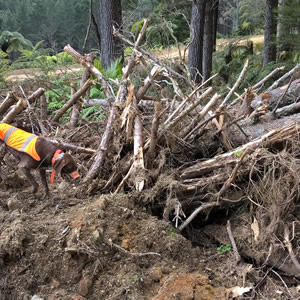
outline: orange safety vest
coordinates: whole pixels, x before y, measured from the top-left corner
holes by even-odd
[[[4,141],[6,145],[12,148],[17,150],[28,154],[33,158],[38,161],[41,161],[40,157],[37,152],[35,146],[38,136],[35,135],[22,130],[15,127],[6,123],[1,123],[0,126],[0,139]]]

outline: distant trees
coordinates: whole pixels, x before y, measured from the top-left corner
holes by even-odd
[[[279,10],[280,20],[280,25],[279,45],[283,45],[282,50],[288,50],[300,53],[300,0],[284,0],[286,1],[281,0],[281,5]]]
[[[265,0],[219,0],[219,7],[220,15],[219,13],[218,31],[220,34],[229,36],[233,34],[240,35],[247,35],[256,33],[263,29],[264,22],[264,18]]]
[[[25,38],[30,40],[34,44],[42,40],[44,40],[43,47],[51,48],[55,51],[61,51],[66,44],[69,43],[78,50],[82,47],[89,19],[89,2],[85,0],[20,0],[10,1],[0,0],[0,16],[1,30],[21,33]],[[89,39],[89,47],[94,47],[98,44],[93,39]],[[94,8],[98,10],[98,3]]]
[[[123,51],[122,42],[117,38],[113,36],[113,26],[118,30],[122,30],[122,15],[121,0],[100,0],[99,18],[100,20],[99,25],[100,29],[101,49],[101,63],[105,68],[109,68],[115,60],[123,55]]]

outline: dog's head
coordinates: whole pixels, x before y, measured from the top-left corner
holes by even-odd
[[[70,154],[66,153],[61,153],[59,157],[56,158],[53,164],[53,168],[56,174],[60,174],[63,179],[69,182],[71,182],[78,181],[80,176],[77,170],[78,168],[74,160]]]

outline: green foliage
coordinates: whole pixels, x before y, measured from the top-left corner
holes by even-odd
[[[127,47],[126,49],[125,47],[124,54],[125,58],[126,56],[130,56],[132,54],[133,50],[133,48]]]
[[[275,61],[264,66],[262,64],[262,53],[252,54],[247,49],[247,44],[240,46],[237,39],[230,42],[223,51],[217,51],[213,57],[213,73],[219,73],[218,79],[215,80],[215,84],[220,87],[221,91],[219,92],[229,93],[225,85],[233,86],[241,72],[246,59],[249,58],[249,65],[244,79],[238,90],[239,93],[243,92],[245,88],[252,86],[266,76],[277,67],[284,65],[285,66],[285,70],[276,74],[273,80],[277,79],[290,69],[294,67],[294,62],[290,59],[280,64],[276,64]],[[272,80],[270,80],[266,83],[265,88],[272,84]]]
[[[94,66],[103,74],[105,78],[120,79],[122,75],[122,65],[121,60],[122,62],[122,58],[121,57],[119,58],[113,62],[110,68],[106,69],[102,66],[101,61],[100,59],[95,59],[94,62]]]
[[[98,88],[94,86],[90,89],[90,97],[91,99],[96,98],[104,98],[105,96],[103,92],[102,93],[101,89]]]
[[[168,236],[172,238],[174,238],[176,235],[176,230],[175,232],[174,228],[168,228]]]
[[[243,151],[241,150],[236,151],[234,154],[236,157],[241,157],[243,153]]]
[[[143,24],[144,24],[145,18],[144,18],[140,20],[139,20],[135,23],[132,25],[130,32],[134,34],[137,37],[138,34],[142,28]]]
[[[46,100],[47,98],[48,108],[54,116],[58,111],[58,110],[62,108],[62,106],[66,103],[66,99],[70,99],[70,88],[67,84],[63,78],[50,82],[53,87],[52,89],[45,92]],[[67,121],[69,119],[69,115],[65,114],[62,118],[61,120],[63,123]],[[68,113],[70,110],[69,108]]]
[[[19,52],[26,49],[32,49],[33,47],[32,43],[28,40],[24,38],[24,37],[21,33],[17,32],[3,31],[0,36],[0,47],[3,52],[9,53],[15,51],[15,52]]]
[[[97,105],[89,107],[83,107],[83,109],[81,111],[81,116],[82,118],[87,120],[88,121],[98,121],[105,120],[106,118],[106,113],[102,108]]]
[[[9,68],[10,60],[6,57],[8,57],[7,54],[0,49],[0,82],[3,82],[3,76],[6,71],[10,69]]]
[[[257,0],[229,0],[227,1],[220,1],[219,8],[219,23],[223,34],[227,35],[242,35],[257,34],[261,32],[264,26],[264,15],[265,1]]]
[[[70,87],[64,86],[60,87],[58,87],[51,90],[45,92],[45,94],[48,104],[49,102],[48,107],[52,112],[54,115],[65,103],[65,99],[69,97],[70,97],[69,88]]]
[[[282,49],[288,51],[290,55],[286,58],[291,59],[295,62],[300,62],[300,17],[299,19],[300,11],[300,0],[290,0],[284,2],[284,6],[280,9],[279,13],[282,33],[280,38],[279,43]]]
[[[185,42],[189,37],[189,27],[188,20],[190,16],[191,5],[184,4],[183,2],[179,1],[172,1],[168,2],[162,2],[158,4],[150,16],[150,25],[147,29],[147,41],[152,47],[167,46],[175,43],[177,39],[178,42]]]
[[[222,245],[217,248],[218,255],[219,254],[223,254],[223,253],[231,251],[231,245],[229,244],[225,244],[227,245]]]
[[[74,63],[74,59],[69,53],[65,52],[60,52],[56,54],[57,62],[62,65],[70,64]]]

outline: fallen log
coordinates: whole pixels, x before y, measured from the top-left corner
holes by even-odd
[[[6,97],[3,101],[0,106],[0,116],[2,116],[11,106],[15,104],[18,100],[16,97],[15,93],[11,92],[9,92]]]
[[[6,116],[5,115],[1,121],[1,122],[6,123],[11,123],[17,115],[23,111],[27,106],[25,99],[21,98],[19,98],[18,103],[17,101],[16,105],[12,106],[10,111],[8,112]]]
[[[258,138],[253,140],[250,142],[229,152],[219,155],[213,158],[208,160],[202,161],[180,171],[179,177],[182,182],[187,179],[196,178],[200,178],[204,175],[213,171],[220,169],[226,169],[227,166],[232,166],[236,165],[239,159],[239,155],[243,154],[247,149],[251,154],[257,149],[261,149],[269,147],[273,144],[287,139],[296,137],[298,135],[300,127],[298,122],[294,122],[282,128],[272,130]]]
[[[296,72],[295,78],[300,78],[300,74],[299,72],[300,68],[300,64],[297,64],[295,67],[281,77],[272,84],[267,90],[267,92],[268,92],[275,89],[281,84],[287,80]]]
[[[287,91],[287,85],[271,90],[270,90],[255,97],[251,103],[252,110],[253,109],[255,109],[264,104],[266,104],[268,109],[269,110],[273,111],[280,100],[280,102],[277,108],[277,109],[284,106],[297,102],[300,100],[299,96],[300,92],[300,79],[295,79],[297,80],[292,81]],[[285,97],[281,100],[282,96],[284,96]]]

